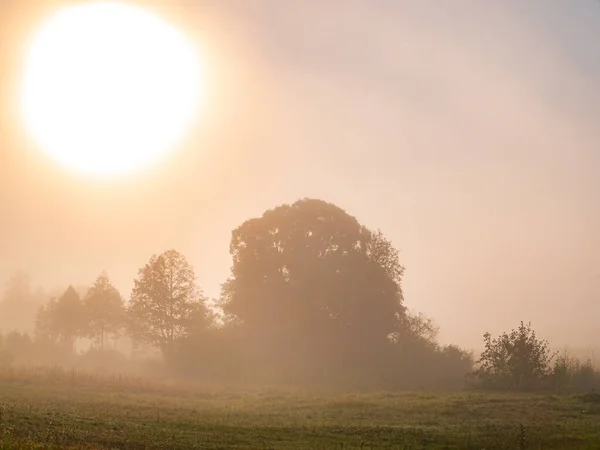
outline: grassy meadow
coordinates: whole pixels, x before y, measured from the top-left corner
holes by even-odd
[[[211,388],[140,378],[102,375],[48,368],[3,369],[0,373],[0,449],[24,448],[129,449],[255,448],[260,449],[298,448],[314,449],[325,448],[350,449],[393,448],[402,449],[523,449],[596,449],[600,448],[600,395],[499,394],[468,392],[450,394],[413,392],[395,393],[349,393],[325,394],[295,390],[268,389],[247,391],[237,389]]]

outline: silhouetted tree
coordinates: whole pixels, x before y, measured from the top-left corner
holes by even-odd
[[[85,325],[85,319],[82,302],[79,295],[71,285],[58,300],[55,305],[54,316],[54,323],[60,339],[66,347],[74,349],[74,343],[77,338],[82,336]]]
[[[199,321],[207,320],[207,310],[202,292],[196,283],[194,271],[183,255],[174,250],[170,250],[158,255],[153,255],[148,264],[139,270],[138,278],[134,280],[135,285],[131,297],[128,309],[129,329],[134,338],[152,345],[162,351],[163,355],[172,348],[172,345],[188,335],[191,327],[197,327]]]
[[[94,284],[89,290],[83,300],[84,309],[86,320],[86,333],[93,343],[96,348],[105,349],[105,338],[110,337],[116,338],[125,325],[126,318],[124,301],[116,288],[111,284],[107,274],[104,271],[96,280]]]
[[[6,287],[5,296],[5,300],[20,301],[25,301],[29,299],[30,295],[30,277],[26,272],[22,271],[17,271],[9,280]]]
[[[35,315],[36,306],[33,302],[30,285],[30,279],[27,273],[23,271],[18,271],[8,281],[4,295],[0,304],[0,327],[7,331],[19,330],[20,331],[29,331],[31,328],[31,322]]]
[[[504,333],[494,340],[489,333],[484,334],[485,349],[478,361],[479,366],[477,374],[484,384],[484,386],[513,389],[532,389],[538,387],[543,379],[550,373],[552,360],[555,355],[549,350],[549,344],[546,340],[538,339],[530,323],[526,325],[521,322],[519,327],[508,333]]]
[[[55,343],[59,343],[72,352],[74,351],[74,345],[77,338],[83,336],[83,331],[85,327],[85,318],[83,306],[79,295],[72,286],[70,286],[57,300],[51,299],[47,305],[40,308],[36,320],[36,337]]]
[[[409,311],[401,318],[401,328],[390,335],[390,339],[393,343],[405,346],[409,346],[418,343],[433,348],[437,347],[437,336],[440,328],[435,324],[433,320],[422,313]]]
[[[54,344],[58,342],[58,335],[54,325],[53,316],[53,311],[55,310],[56,298],[51,298],[46,304],[39,307],[35,321],[35,330],[34,335],[36,340],[41,341],[45,341]]]
[[[257,350],[280,366],[293,360],[318,366],[336,360],[348,369],[377,361],[389,346],[389,335],[401,327],[405,311],[401,286],[403,268],[399,261],[398,253],[379,231],[373,232],[360,225],[357,220],[335,205],[319,200],[305,199],[290,205],[283,205],[264,213],[262,217],[249,220],[233,231],[230,249],[233,260],[231,276],[223,286],[221,304],[224,312],[244,329],[248,342],[254,343]],[[293,373],[298,367],[291,367]]]
[[[441,378],[447,382],[445,387],[454,388],[465,388],[465,375],[472,373],[474,365],[474,358],[472,352],[467,351],[455,345],[447,345],[440,348],[439,352],[442,358],[440,364],[436,367],[432,369]]]
[[[27,333],[24,333],[16,331],[12,331],[6,335],[4,342],[4,347],[8,352],[12,353],[15,357],[26,358],[30,355],[32,351],[33,343],[30,337]]]

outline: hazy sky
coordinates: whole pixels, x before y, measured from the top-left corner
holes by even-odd
[[[67,284],[88,284],[105,268],[127,299],[138,268],[153,254],[176,247],[193,263],[205,292],[215,297],[230,268],[228,245],[231,231],[246,219],[261,214],[265,209],[309,196],[334,202],[371,228],[380,228],[398,247],[407,270],[404,285],[407,306],[425,312],[440,324],[442,341],[478,346],[485,331],[496,333],[530,320],[539,333],[561,344],[600,345],[597,326],[600,315],[600,65],[600,2],[593,0],[433,1],[281,0],[173,1],[161,10],[205,48],[210,97],[202,117],[184,145],[145,174],[109,183],[92,182],[58,168],[25,139],[16,116],[16,96],[26,37],[58,1],[0,0],[0,282],[19,267],[28,270],[35,283],[50,288]]]

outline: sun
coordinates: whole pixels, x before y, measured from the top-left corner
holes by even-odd
[[[117,175],[140,170],[176,146],[188,130],[197,116],[202,97],[203,73],[198,49],[177,29],[162,19],[140,8],[116,2],[97,2],[64,8],[49,18],[36,33],[28,50],[25,66],[21,106],[25,127],[37,145],[57,162],[73,170],[93,175]]]

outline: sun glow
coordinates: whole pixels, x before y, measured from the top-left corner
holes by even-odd
[[[27,57],[22,97],[22,111],[25,125],[35,142],[57,162],[77,171],[98,175],[121,174],[139,170],[176,146],[196,117],[203,87],[203,75],[197,50],[181,33],[166,22],[141,9],[115,2],[100,2],[77,6],[72,6],[58,12],[46,22],[34,37]]]

